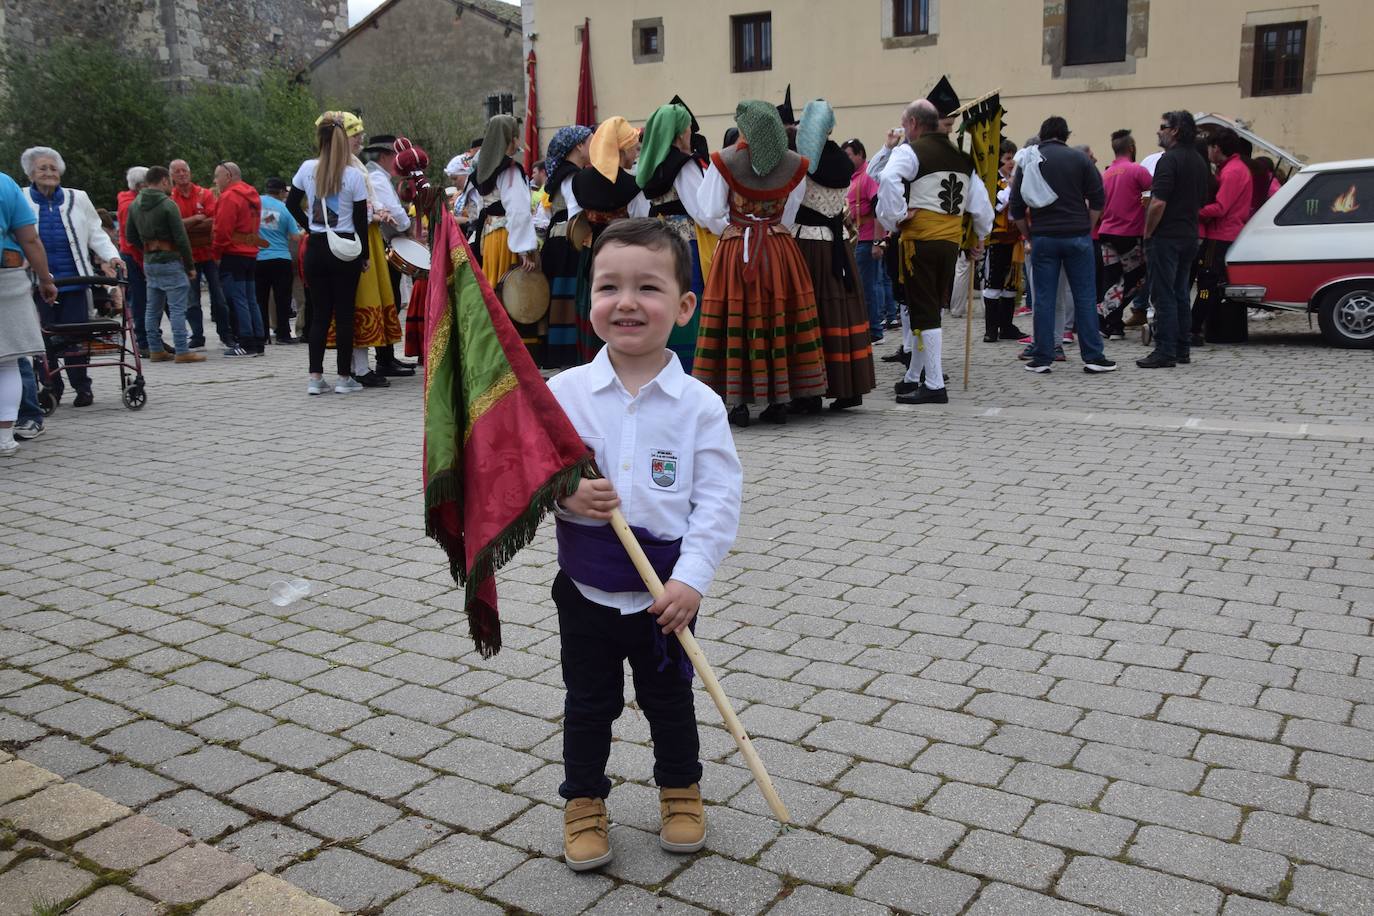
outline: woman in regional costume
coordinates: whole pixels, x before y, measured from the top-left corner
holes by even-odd
[[[693,260],[692,291],[700,302],[704,289],[704,275],[699,246],[698,227],[707,223],[700,210],[699,195],[704,176],[704,167],[692,154],[692,135],[691,114],[683,104],[671,103],[657,109],[646,122],[636,179],[650,205],[649,215],[663,220],[688,244]],[[676,353],[686,372],[691,373],[695,357],[700,311],[696,310],[687,325],[675,326],[668,340],[668,347]],[[724,230],[724,220],[706,227],[717,233]]]
[[[590,321],[591,290],[590,281],[591,250],[596,239],[611,221],[632,216],[643,217],[648,215],[649,207],[635,179],[627,170],[634,166],[640,149],[639,131],[621,117],[616,116],[603,121],[592,136],[589,145],[589,166],[581,169],[572,179],[572,190],[591,230],[591,239],[581,250],[576,297],[579,359],[583,363],[591,362],[603,344],[593,331]]]
[[[786,423],[788,401],[824,395],[826,388],[816,304],[809,270],[788,227],[804,196],[808,161],[788,148],[787,135],[775,106],[751,99],[738,104],[735,116],[741,139],[732,147],[713,153],[698,200],[705,220],[729,219],[714,256],[702,303],[698,345],[693,374],[723,397],[733,424],[749,425],[749,404],[767,403],[760,419],[777,424]]]
[[[577,295],[580,255],[568,239],[568,228],[571,219],[582,210],[573,190],[573,178],[579,170],[589,164],[588,149],[593,130],[581,124],[560,128],[549,142],[545,161],[548,177],[546,184],[552,212],[547,238],[541,253],[541,265],[551,288],[547,335],[543,364],[544,368],[562,369],[580,364],[578,350]]]
[[[358,157],[364,138],[364,124],[356,115],[344,113],[344,125],[349,141],[352,160],[350,166],[360,172],[367,187],[369,221],[361,257],[367,266],[360,276],[356,293],[352,354],[353,376],[363,387],[388,387],[386,378],[369,369],[368,348],[392,346],[403,339],[381,228],[386,211],[377,194],[366,167]],[[337,348],[335,325],[331,320],[326,343],[327,348]],[[315,121],[318,128],[325,115]]]
[[[474,175],[476,192],[481,196],[481,210],[476,221],[477,245],[482,271],[493,286],[497,285],[509,270],[517,266],[524,270],[535,270],[539,266],[536,256],[537,242],[530,206],[530,186],[522,168],[513,158],[517,150],[516,121],[512,115],[496,115],[489,120],[478,156]],[[537,323],[513,323],[532,358],[539,364],[545,319],[541,318]]]
[[[805,195],[797,213],[793,234],[810,271],[816,298],[828,383],[826,396],[836,399],[830,404],[832,410],[842,410],[862,404],[862,396],[876,386],[868,315],[853,253],[844,238],[845,200],[855,165],[829,136],[836,122],[831,106],[823,100],[814,100],[805,106],[797,133],[797,151],[809,161]],[[820,397],[793,403],[798,412],[817,412],[820,408]]]

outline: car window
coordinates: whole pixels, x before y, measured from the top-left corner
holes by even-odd
[[[1374,169],[1326,172],[1314,176],[1283,209],[1274,220],[1277,225],[1323,225],[1374,222]]]

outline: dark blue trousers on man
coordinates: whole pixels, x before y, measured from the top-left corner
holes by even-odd
[[[1198,245],[1197,238],[1156,238],[1146,240],[1147,267],[1150,286],[1150,298],[1155,310],[1154,352],[1159,356],[1168,359],[1186,358],[1190,356],[1190,336],[1192,329],[1190,290],[1190,271]]]

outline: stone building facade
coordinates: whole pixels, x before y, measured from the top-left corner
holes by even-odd
[[[114,42],[123,52],[156,62],[165,78],[175,83],[205,82],[240,83],[269,66],[298,71],[347,31],[347,0],[108,0],[0,0],[0,44],[9,49],[46,45],[59,37],[76,37],[98,42]]]

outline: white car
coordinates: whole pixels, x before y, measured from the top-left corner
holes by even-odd
[[[1300,169],[1256,212],[1228,251],[1226,298],[1276,310],[1316,312],[1323,337],[1334,346],[1374,350],[1374,158],[1311,164]]]

